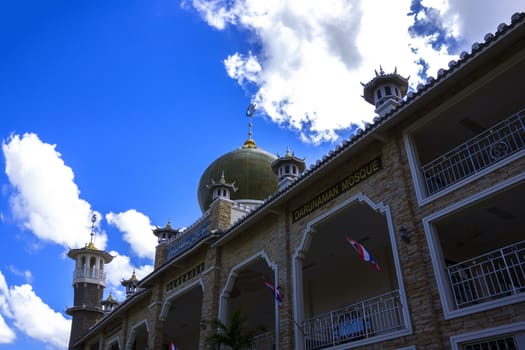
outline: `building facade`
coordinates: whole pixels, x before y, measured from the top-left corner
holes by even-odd
[[[154,271],[140,281],[135,281],[126,300],[117,305],[102,300],[100,305],[113,305],[91,325],[80,325],[81,306],[74,304],[71,349],[167,349],[171,342],[179,349],[205,349],[205,339],[216,331],[209,324],[215,317],[226,323],[237,309],[246,314],[246,328],[265,327],[254,339],[252,349],[467,349],[525,349],[525,97],[522,86],[525,79],[525,13],[519,13],[467,52],[415,91],[407,93],[408,81],[396,72],[386,74],[381,70],[364,88],[364,98],[375,105],[378,116],[307,170],[302,159],[289,152],[278,158],[260,149],[250,137],[242,147],[217,159],[204,173],[199,186],[199,201],[204,214],[186,230],[173,229],[169,223],[153,232],[158,238]],[[283,303],[277,301],[270,287],[275,286]]]

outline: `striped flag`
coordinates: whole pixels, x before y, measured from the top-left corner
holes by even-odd
[[[169,343],[169,350],[177,350],[177,349],[173,342],[171,340]]]
[[[364,246],[349,237],[347,237],[347,241],[352,245],[359,255],[360,258],[364,261],[371,263],[376,270],[380,271],[381,269],[377,262]]]
[[[279,289],[279,287],[275,288],[274,284],[267,280],[264,280],[264,282],[265,286],[269,288],[272,292],[273,296],[274,294],[275,299],[279,306],[282,306],[283,294]]]

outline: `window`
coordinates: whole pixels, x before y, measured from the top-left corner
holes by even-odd
[[[385,86],[385,95],[388,96],[392,95],[391,87],[389,86]]]
[[[510,336],[503,337],[497,338],[466,344],[462,346],[462,350],[486,350],[484,349],[491,350],[515,350],[517,349],[514,337]]]

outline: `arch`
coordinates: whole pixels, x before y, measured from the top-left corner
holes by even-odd
[[[159,320],[165,321],[170,309],[170,307],[173,301],[180,296],[188,292],[196,286],[200,286],[204,293],[205,288],[203,279],[199,277],[199,279],[191,283],[184,287],[169,294],[165,299],[162,306],[161,311],[159,315]]]
[[[106,342],[104,350],[114,350],[113,347],[115,344],[115,342],[119,350],[120,348],[121,350],[121,336],[119,335],[117,335],[113,337],[108,339]]]
[[[145,326],[147,334],[149,335],[149,324],[147,319],[142,319],[144,320],[139,321],[133,325],[129,331],[127,340],[126,349],[127,350],[131,350],[134,342],[136,338],[137,329],[142,326]]]
[[[302,323],[304,319],[303,298],[303,286],[302,263],[310,248],[312,239],[316,232],[316,226],[330,217],[355,203],[364,204],[385,217],[389,240],[391,246],[395,272],[401,300],[403,305],[407,306],[407,300],[403,282],[403,278],[402,273],[395,236],[395,231],[389,206],[381,202],[376,203],[361,192],[350,197],[339,204],[307,222],[302,238],[292,257],[292,265],[293,311],[296,322],[295,337],[297,341],[297,348],[302,349],[304,345],[301,340],[303,337],[302,331],[298,325]],[[403,316],[406,327],[402,332],[396,333],[396,336],[413,333],[408,313],[408,309],[404,306],[403,311]]]
[[[229,273],[226,284],[222,291],[220,295],[219,302],[219,318],[221,321],[225,321],[227,317],[226,318],[224,303],[225,299],[227,299],[234,286],[235,281],[238,276],[238,271],[241,270],[259,259],[263,259],[266,263],[274,272],[274,280],[278,282],[277,263],[272,262],[265,251],[261,251],[248,258],[237,265],[233,266]]]
[[[219,301],[219,318],[223,323],[228,319],[227,308],[227,301],[234,286],[240,271],[259,260],[263,260],[266,264],[274,273],[274,281],[276,281],[276,285],[278,285],[278,267],[276,263],[271,260],[266,252],[262,250],[232,267],[230,271],[225,285],[220,294]],[[274,309],[275,335],[274,333],[275,341],[275,349],[279,350],[279,318],[278,305],[274,301]]]

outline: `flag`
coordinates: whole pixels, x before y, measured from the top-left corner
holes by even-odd
[[[169,344],[169,350],[177,350],[175,345],[174,345],[172,341],[170,341]]]
[[[351,244],[358,253],[360,258],[364,261],[369,262],[371,263],[376,270],[380,271],[381,269],[377,262],[364,246],[349,237],[347,237],[347,241]]]
[[[265,286],[269,288],[274,296],[279,306],[282,306],[283,294],[279,289],[279,287],[276,288],[270,281],[266,280],[264,280],[264,282]]]

